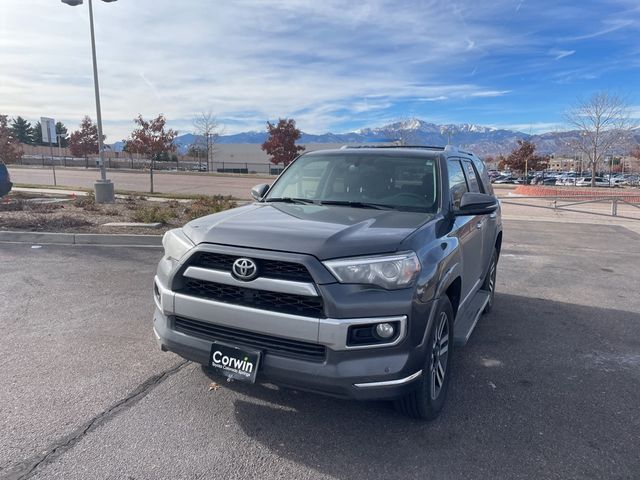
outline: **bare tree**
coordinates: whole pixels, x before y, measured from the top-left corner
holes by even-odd
[[[604,161],[606,157],[616,146],[620,147],[629,141],[632,131],[636,126],[631,117],[629,105],[622,97],[604,91],[596,93],[588,99],[579,101],[566,112],[565,119],[570,126],[577,130],[579,135],[575,143],[576,150],[583,154],[591,167],[592,177],[591,186],[595,186],[595,179],[598,165]]]
[[[198,145],[198,150],[202,150],[206,152],[207,164],[207,170],[212,170],[212,163],[215,151],[215,147],[219,137],[223,133],[216,118],[210,110],[206,112],[201,112],[194,117],[193,124],[197,133],[200,137],[194,143]]]

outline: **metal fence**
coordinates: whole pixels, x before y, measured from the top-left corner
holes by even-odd
[[[613,216],[624,219],[636,220],[640,220],[640,193],[637,195],[620,196],[612,195],[587,197],[573,196],[522,196],[504,197],[500,199],[500,203],[535,208],[548,209],[558,211],[564,211],[604,216]],[[589,205],[611,205],[604,211],[581,210],[573,207]],[[549,203],[546,205],[537,205],[525,202],[527,200],[541,200]],[[631,207],[621,214],[619,210],[621,206],[627,206]],[[632,216],[632,213],[636,212],[637,209],[638,216]]]
[[[181,171],[250,174],[279,175],[284,167],[266,163],[234,162],[205,162],[177,160],[179,161],[156,161],[153,168],[158,171]],[[61,156],[55,157],[40,155],[24,155],[17,164],[21,165],[66,167],[87,168],[97,168],[97,158],[81,158]],[[119,157],[106,157],[105,161],[107,169],[122,169],[147,170],[151,168],[151,161],[146,159]]]

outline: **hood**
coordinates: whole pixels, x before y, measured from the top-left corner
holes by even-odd
[[[255,203],[194,220],[185,225],[184,232],[196,244],[209,243],[310,254],[321,260],[332,258],[393,252],[398,249],[402,241],[418,227],[433,217],[432,214],[421,212],[404,212],[384,210],[362,209],[339,206],[302,205],[278,203]]]

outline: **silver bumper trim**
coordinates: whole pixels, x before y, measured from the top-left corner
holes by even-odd
[[[382,387],[403,385],[409,383],[414,380],[421,376],[423,371],[422,369],[407,377],[401,379],[385,381],[375,382],[362,383],[354,384],[355,387],[360,388]]]
[[[393,346],[401,342],[406,336],[407,317],[403,315],[399,316],[338,319],[306,317],[264,310],[189,296],[179,293],[174,293],[173,300],[173,309],[176,315],[183,316],[205,322],[291,339],[317,343],[335,350],[369,349]],[[348,328],[353,325],[364,325],[382,322],[400,322],[400,331],[398,337],[392,342],[381,344],[351,347],[346,345],[347,340]]]
[[[154,302],[161,312],[168,314],[173,314],[174,310],[174,292],[164,287],[157,276],[155,276],[154,281],[160,295],[160,298],[157,298],[155,294],[153,294]]]
[[[300,282],[268,278],[260,277],[250,281],[241,281],[235,278],[231,273],[223,271],[190,266],[185,271],[183,276],[200,280],[247,288],[283,293],[307,296],[318,296],[318,293],[313,283]]]

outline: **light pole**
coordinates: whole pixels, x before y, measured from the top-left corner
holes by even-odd
[[[103,152],[104,148],[103,143],[102,122],[100,100],[96,53],[92,0],[88,0],[92,54],[94,83],[97,120],[99,159],[101,178],[94,183],[96,203],[113,203],[115,198],[113,183],[107,178]],[[60,0],[64,3],[71,6],[76,6],[84,4],[83,0]],[[117,0],[101,0],[107,3],[113,2]]]

